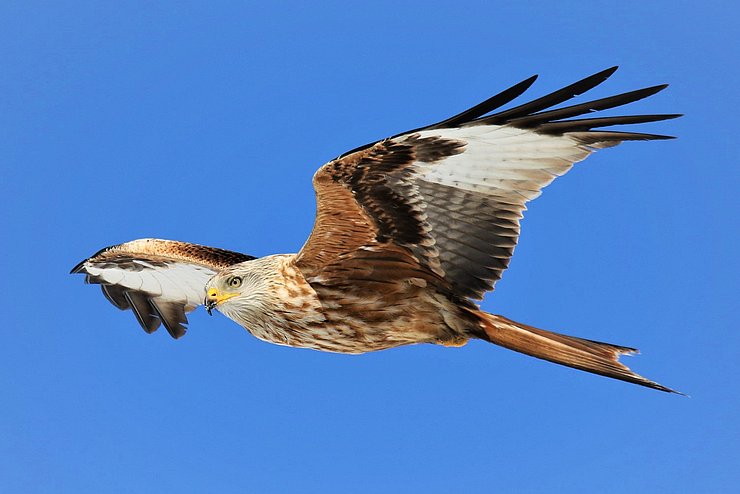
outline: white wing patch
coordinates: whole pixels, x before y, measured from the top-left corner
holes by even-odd
[[[214,270],[201,266],[190,264],[174,264],[163,266],[152,265],[144,261],[131,261],[142,269],[133,272],[116,266],[97,267],[94,262],[88,261],[83,265],[86,273],[99,279],[101,283],[123,287],[132,290],[144,292],[155,298],[160,298],[165,301],[185,304],[189,308],[188,313],[204,301],[204,286],[210,278],[216,274]],[[111,265],[110,260],[106,264]]]
[[[573,164],[586,158],[592,151],[571,137],[539,134],[530,130],[498,125],[482,125],[450,129],[441,129],[419,132],[421,137],[439,137],[467,142],[463,153],[450,156],[433,164],[418,163],[420,173],[419,179],[429,182],[504,199],[508,198],[522,205],[540,195],[541,189],[569,170]]]

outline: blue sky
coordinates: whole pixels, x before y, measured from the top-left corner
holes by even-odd
[[[599,492],[726,492],[740,482],[738,287],[738,77],[737,8],[730,3],[640,2],[467,2],[450,4],[396,2],[252,5],[240,2],[121,3],[117,2],[22,2],[0,5],[0,187],[3,309],[0,354],[0,489],[4,492]],[[317,166],[352,147],[450,116],[537,72],[542,76],[528,95],[533,98],[614,64],[622,67],[593,97],[669,82],[669,90],[629,108],[628,113],[681,112],[685,118],[650,125],[648,131],[678,135],[675,141],[627,144],[595,154],[530,204],[512,266],[482,307],[539,327],[640,348],[643,354],[628,361],[636,371],[692,395],[682,398],[571,370],[478,342],[456,349],[420,345],[360,356],[340,356],[261,343],[221,315],[209,318],[202,309],[192,314],[189,334],[175,342],[163,331],[145,335],[131,314],[117,311],[68,269],[103,246],[142,237],[181,239],[261,255],[298,250],[312,227],[314,203],[310,179]]]

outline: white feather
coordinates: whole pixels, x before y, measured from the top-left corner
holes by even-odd
[[[519,201],[525,202],[538,196],[541,190],[555,178],[567,172],[573,164],[586,158],[592,151],[570,137],[546,135],[508,126],[483,125],[449,129],[419,131],[420,138],[437,137],[460,140],[466,143],[463,152],[434,163],[417,163],[417,168],[420,172],[420,180],[499,197],[519,197]]]
[[[203,303],[206,283],[217,271],[198,265],[183,263],[173,263],[166,266],[152,265],[144,261],[136,261],[143,269],[136,271],[127,270],[109,263],[97,264],[87,260],[85,264],[85,270],[88,274],[98,277],[107,284],[121,286],[132,290],[145,292],[158,299],[169,302],[183,303],[189,306],[194,307]]]

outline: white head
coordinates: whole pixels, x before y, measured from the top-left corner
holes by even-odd
[[[260,319],[269,309],[269,302],[271,298],[270,279],[274,273],[263,260],[264,258],[244,262],[228,267],[211,278],[205,286],[206,294],[204,304],[209,314],[215,308],[231,319],[243,326],[248,326]]]

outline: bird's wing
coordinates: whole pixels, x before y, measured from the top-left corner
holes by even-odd
[[[381,262],[385,252],[405,250],[419,267],[444,279],[456,295],[477,299],[493,287],[508,265],[519,236],[519,222],[527,202],[540,194],[541,189],[597,149],[613,146],[623,141],[665,139],[669,136],[599,129],[616,125],[644,123],[674,118],[680,115],[653,115],[590,117],[591,112],[617,107],[644,98],[664,89],[664,84],[557,109],[553,107],[600,84],[615,71],[615,66],[538,99],[497,113],[489,114],[523,93],[534,82],[536,75],[466,111],[434,125],[414,130],[358,148],[322,166],[313,179],[317,200],[317,213],[313,231],[296,259],[297,265],[310,276],[322,276],[350,258]],[[589,113],[587,118],[572,118]]]
[[[230,265],[254,259],[250,256],[221,249],[183,242],[157,239],[141,239],[105,248],[73,268],[71,273],[85,273],[87,283],[100,284],[104,295],[113,305],[122,310],[131,309],[144,330],[149,333],[155,331],[162,323],[173,338],[179,338],[185,334],[187,321],[186,314],[202,304],[204,299],[204,288],[208,280],[220,270]]]

